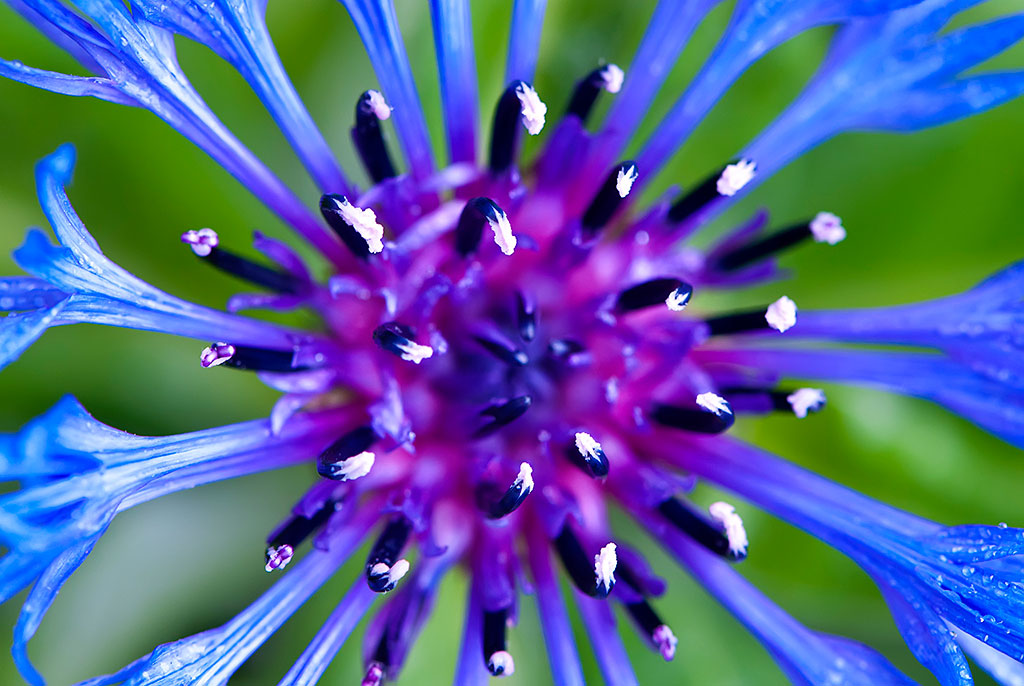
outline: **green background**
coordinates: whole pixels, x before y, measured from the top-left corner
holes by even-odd
[[[838,247],[804,246],[782,260],[799,277],[780,285],[714,297],[716,308],[761,304],[783,289],[804,308],[892,304],[958,292],[1022,255],[1021,212],[1024,101],[972,119],[914,135],[848,134],[811,152],[751,194],[734,218],[766,205],[780,224],[827,208],[842,216],[850,237]],[[253,227],[284,237],[289,232],[215,163],[149,113],[93,100],[62,97],[0,80],[0,238],[12,250],[28,228],[43,221],[33,192],[32,165],[62,142],[74,141],[80,154],[70,198],[109,257],[163,290],[218,307],[238,284],[202,267],[176,238],[186,228],[214,226],[227,244],[244,250]],[[310,481],[309,469],[294,469],[212,485],[170,497],[120,515],[84,566],[72,577],[32,643],[30,653],[52,684],[61,685],[116,669],[161,643],[221,624],[254,599],[272,580],[262,569],[262,540]],[[783,417],[739,420],[736,431],[773,451],[863,492],[938,521],[1024,524],[1024,466],[1017,451],[931,404],[872,391],[829,387],[829,409],[802,423]],[[100,420],[137,433],[164,434],[264,416],[276,395],[248,374],[207,374],[197,365],[198,342],[100,327],[74,326],[53,330],[0,376],[0,430],[13,430],[69,392],[75,394]],[[852,563],[809,537],[740,503],[753,548],[741,571],[810,628],[850,636],[876,647],[921,683],[935,683],[905,649],[874,586]],[[780,684],[786,682],[762,648],[648,540],[641,545],[672,588],[658,606],[681,640],[676,660],[666,665],[624,625],[622,633],[642,684]],[[356,97],[377,83],[342,6],[329,0],[271,1],[268,24],[296,85],[347,169],[357,170],[347,134]],[[718,106],[653,187],[697,181],[747,142],[797,94],[823,53],[833,30],[822,27],[793,40],[752,68]],[[574,80],[605,58],[627,68],[654,3],[555,2],[548,8],[536,85],[554,113],[563,108]],[[318,195],[263,109],[238,75],[200,46],[178,39],[181,62],[199,91],[235,133],[312,203]],[[358,554],[233,678],[234,685],[273,686],[357,575]],[[402,683],[449,684],[461,630],[465,579],[456,573],[444,585],[437,609],[409,659]],[[488,114],[501,89],[510,2],[473,1],[481,100]],[[432,131],[441,131],[428,3],[398,0],[400,19]],[[65,72],[76,66],[5,7],[0,10],[0,56]],[[643,126],[649,131],[702,61],[729,17],[729,1],[710,15],[689,46]],[[508,683],[547,684],[546,658],[533,605],[527,601],[511,641],[518,671]],[[330,667],[322,684],[359,683],[361,628]],[[7,644],[21,596],[0,609],[3,642]],[[971,12],[971,19],[1007,13],[1019,4],[1004,0]],[[601,683],[584,636],[578,636],[589,681]],[[0,684],[21,683],[5,653],[1,655]],[[1020,47],[986,66],[1000,68],[1024,63]],[[4,257],[3,272],[17,272]]]

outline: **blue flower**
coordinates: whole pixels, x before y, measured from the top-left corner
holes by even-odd
[[[182,228],[182,250],[258,289],[231,297],[225,312],[183,301],[140,280],[106,257],[69,202],[74,150],[66,144],[38,163],[39,201],[58,242],[34,228],[14,256],[27,275],[0,279],[0,364],[10,364],[50,327],[88,322],[196,338],[199,364],[252,372],[282,394],[265,419],[163,438],[134,436],[99,423],[70,396],[14,434],[0,435],[0,476],[19,485],[0,499],[0,600],[31,586],[13,637],[14,660],[29,683],[43,684],[26,648],[58,592],[120,511],[175,491],[267,469],[307,463],[314,483],[266,540],[264,565],[282,579],[226,624],[158,647],[120,671],[82,684],[220,685],[367,541],[365,569],[279,684],[313,685],[380,595],[387,595],[364,634],[364,686],[396,680],[448,572],[461,565],[472,576],[454,682],[469,685],[516,671],[508,636],[524,596],[535,595],[554,682],[567,686],[585,683],[567,605],[576,605],[607,683],[637,683],[612,610],[616,602],[650,648],[671,661],[682,636],[656,609],[665,585],[608,521],[607,508],[619,505],[758,638],[794,684],[912,684],[876,650],[799,624],[733,569],[751,552],[741,514],[727,501],[697,505],[694,482],[705,479],[799,527],[849,556],[875,580],[913,654],[946,686],[971,684],[967,655],[1006,684],[1024,679],[1024,530],[980,525],[946,527],[888,507],[726,436],[738,414],[783,411],[803,420],[827,404],[821,389],[788,387],[787,376],[861,383],[934,400],[1015,445],[1024,445],[1023,268],[1014,265],[967,292],[931,302],[863,311],[806,312],[784,294],[760,308],[699,318],[686,309],[705,290],[743,287],[775,279],[779,254],[802,241],[836,245],[847,235],[840,217],[821,211],[794,225],[768,230],[765,211],[699,250],[683,241],[800,154],[843,131],[916,130],[984,111],[1024,92],[1024,72],[976,73],[973,68],[1024,38],[1024,14],[944,32],[945,25],[979,0],[742,0],[706,64],[630,161],[620,157],[683,47],[717,0],[660,1],[629,69],[603,63],[577,81],[559,117],[533,87],[545,2],[515,0],[504,88],[483,149],[470,13],[466,0],[431,0],[448,161],[438,165],[391,0],[342,0],[366,47],[379,83],[356,102],[352,141],[371,184],[363,190],[338,164],[286,75],[269,35],[261,0],[7,0],[8,4],[79,61],[91,76],[69,76],[0,59],[0,74],[32,86],[149,109],[209,154],[318,250],[333,271],[324,283],[287,244],[256,233],[260,262],[239,255],[211,228]],[[818,25],[838,25],[831,49],[807,87],[757,138],[692,189],[638,212],[632,200],[740,76],[763,55],[799,33]],[[202,43],[237,70],[261,99],[321,192],[318,215],[235,138],[194,90],[175,56],[175,34]],[[292,329],[238,313],[245,310],[298,308],[320,317],[320,331]],[[557,121],[534,162],[521,159],[522,138],[542,133],[549,119]],[[601,125],[590,122],[598,98],[615,98]],[[393,123],[402,157],[394,157],[383,131]],[[574,586],[568,599],[561,590],[559,567]],[[861,348],[879,343],[911,351]]]

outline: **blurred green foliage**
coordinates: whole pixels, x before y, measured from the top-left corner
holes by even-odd
[[[968,287],[1022,254],[1020,211],[1023,101],[979,117],[910,136],[846,134],[804,156],[742,203],[732,220],[766,205],[780,224],[826,208],[842,216],[850,235],[838,248],[804,247],[783,259],[799,278],[752,291],[714,296],[715,308],[762,303],[782,288],[804,308],[873,306],[945,295]],[[220,307],[237,284],[204,268],[176,243],[183,229],[213,225],[231,246],[245,245],[253,227],[287,238],[288,230],[213,162],[146,111],[57,96],[0,80],[0,235],[8,249],[20,244],[25,228],[42,222],[33,187],[32,164],[65,140],[77,144],[80,158],[70,196],[87,225],[111,258],[160,288],[204,304]],[[56,686],[116,669],[162,642],[218,625],[249,603],[272,580],[261,570],[262,539],[310,480],[309,471],[297,469],[232,481],[177,495],[123,514],[63,592],[31,646],[31,654]],[[853,488],[938,521],[1024,524],[1024,464],[1015,450],[930,404],[868,390],[829,388],[829,410],[803,423],[780,417],[739,421],[741,435]],[[53,330],[0,377],[0,430],[12,430],[71,392],[102,421],[140,434],[177,432],[266,415],[275,395],[248,374],[203,374],[195,341],[97,327],[74,326]],[[813,629],[850,636],[875,646],[921,683],[935,683],[905,649],[875,588],[852,563],[800,532],[742,505],[753,553],[740,569],[774,599]],[[648,540],[642,546],[672,588],[658,606],[681,638],[677,658],[667,666],[626,627],[622,632],[643,684],[771,685],[786,682],[763,649]],[[269,24],[287,68],[347,170],[357,170],[347,133],[357,95],[377,82],[342,6],[329,0],[269,3]],[[802,87],[826,48],[832,29],[812,31],[783,46],[750,70],[710,116],[651,190],[691,183],[728,158],[779,112]],[[604,58],[627,68],[654,2],[630,4],[573,0],[549,3],[536,85],[554,113],[562,110],[575,78]],[[313,203],[317,194],[267,115],[241,79],[205,49],[179,39],[181,61],[200,92],[240,138]],[[342,571],[235,676],[234,685],[267,686],[277,682],[356,575],[352,565]],[[461,630],[465,579],[453,574],[406,669],[404,683],[449,684]],[[489,111],[501,89],[510,2],[473,1],[482,108]],[[397,1],[400,19],[432,131],[442,131],[427,2]],[[0,55],[45,68],[76,72],[75,65],[5,6],[0,11]],[[701,27],[643,125],[649,132],[712,47],[731,10],[726,2]],[[546,658],[534,607],[527,601],[511,643],[519,669],[509,683],[548,684]],[[356,683],[361,675],[358,631],[328,671],[322,683]],[[1017,0],[998,0],[971,14],[974,19],[1010,12]],[[579,637],[589,681],[601,683],[583,633]],[[7,657],[0,659],[0,684],[21,683]],[[13,626],[19,598],[0,609],[0,627]],[[986,67],[1024,63],[1019,47]],[[17,269],[4,257],[3,273]]]

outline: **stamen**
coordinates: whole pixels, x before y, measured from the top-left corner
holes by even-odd
[[[397,175],[383,138],[380,121],[390,118],[392,108],[387,105],[381,93],[373,89],[363,93],[357,103],[355,111],[355,125],[351,131],[352,138],[361,159],[375,185]]]
[[[715,267],[722,271],[735,271],[800,243],[809,238],[834,245],[842,240],[846,235],[840,219],[834,214],[822,212],[809,222],[799,224],[780,230],[775,233],[753,242],[733,249],[720,256],[715,262]]]
[[[714,434],[722,433],[727,430],[733,425],[735,418],[727,401],[711,393],[707,393],[697,396],[697,404],[703,409],[697,409],[657,403],[651,411],[651,419],[661,425],[697,433]]]
[[[728,541],[729,551],[734,558],[740,559],[746,556],[748,541],[741,517],[735,513],[735,508],[729,504],[721,501],[709,505],[709,513],[713,520],[723,528]]]
[[[615,583],[615,578],[614,573],[617,566],[616,543],[607,543],[594,558],[595,566],[595,577],[598,596],[606,597],[611,591]]]
[[[493,484],[482,485],[477,494],[478,503],[490,519],[500,519],[512,513],[522,504],[535,487],[532,475],[532,466],[526,462],[522,462],[517,477],[510,487],[495,501],[491,494]]]
[[[665,303],[672,311],[681,311],[689,301],[693,291],[692,286],[677,278],[667,277],[653,279],[633,286],[621,292],[616,300],[615,309],[621,312],[629,312]]]
[[[507,632],[509,613],[509,607],[494,611],[484,611],[483,624],[483,652],[489,673],[497,678],[512,675],[515,669],[513,658],[507,651]]]
[[[797,308],[795,302],[786,296],[782,296],[776,301],[769,305],[765,314],[765,319],[770,327],[782,333],[794,326],[796,322]]]
[[[522,291],[517,293],[517,322],[520,335],[524,342],[530,342],[535,338],[536,332],[537,318],[534,300]]]
[[[510,341],[480,336],[472,336],[476,341],[489,352],[498,359],[511,366],[520,367],[525,366],[530,361],[526,353],[516,347]]]
[[[566,112],[566,116],[575,116],[585,125],[601,90],[614,94],[618,93],[621,89],[624,78],[624,71],[615,64],[608,64],[594,70],[576,84],[574,91]]]
[[[669,210],[667,216],[668,221],[672,223],[680,223],[694,214],[717,197],[734,195],[753,178],[756,166],[751,160],[741,160],[727,166],[719,172],[714,173],[674,203]]]
[[[770,328],[782,333],[796,324],[797,305],[790,298],[783,296],[769,306],[766,310],[735,313],[711,318],[706,321],[711,336],[734,334],[749,332]]]
[[[586,238],[592,238],[606,226],[629,192],[638,175],[636,164],[632,161],[625,161],[612,170],[588,207],[581,220],[581,225]]]
[[[411,526],[406,518],[400,516],[391,520],[381,533],[370,552],[365,567],[367,581],[371,590],[382,594],[392,590],[400,579],[409,571],[410,565],[407,560],[398,558],[407,541],[411,531]]]
[[[511,167],[514,161],[519,140],[519,124],[521,119],[523,125],[532,136],[538,134],[543,127],[547,108],[530,85],[522,81],[513,81],[500,97],[495,113],[490,150],[490,168],[493,173],[499,174]]]
[[[808,388],[801,388],[786,396],[786,401],[788,402],[797,418],[803,419],[811,412],[816,412],[821,410],[826,404],[826,397],[824,391],[820,389]]]
[[[718,555],[736,560],[741,560],[746,556],[745,551],[733,550],[725,533],[717,523],[677,498],[671,497],[659,503],[657,509],[666,519],[682,532],[699,544]]]
[[[383,228],[376,220],[375,211],[368,209],[363,209],[353,206],[344,195],[326,194],[321,197],[320,204],[321,213],[330,226],[352,252],[361,259],[366,259],[370,253],[380,253],[383,249]]]
[[[573,367],[585,364],[590,361],[590,356],[584,345],[577,341],[570,339],[552,339],[548,345],[548,351],[552,357]]]
[[[556,549],[567,573],[579,590],[591,596],[601,598],[607,597],[614,585],[614,571],[617,560],[615,556],[615,547],[612,543],[602,549],[600,553],[594,557],[594,565],[589,564],[585,550],[566,522],[554,542]]]
[[[532,403],[532,398],[528,395],[522,395],[511,399],[505,402],[493,405],[481,411],[481,416],[490,416],[493,420],[480,428],[472,435],[477,439],[490,435],[520,417],[528,410]]]
[[[402,359],[418,365],[425,359],[432,357],[434,351],[431,347],[416,343],[412,340],[414,335],[411,329],[397,322],[390,322],[378,326],[373,333],[373,338],[381,348],[398,356]]]
[[[625,608],[643,633],[647,635],[666,661],[671,661],[674,657],[678,642],[673,632],[663,621],[649,603],[645,599],[635,603],[626,603]]]
[[[363,476],[373,464],[373,453],[369,453],[369,465],[365,466],[367,458],[363,456],[378,438],[377,434],[371,426],[362,426],[351,431],[336,440],[321,452],[317,460],[317,470],[320,475],[330,479],[345,480],[359,478],[353,474],[360,472],[363,466],[367,470],[358,476]],[[361,457],[359,461],[350,465],[348,463],[357,457]]]
[[[294,372],[308,370],[308,366],[293,366],[294,351],[276,350],[234,345],[222,342],[217,342],[210,345],[203,350],[200,357],[201,365],[206,368],[224,365],[238,369],[273,372]]]
[[[213,248],[217,247],[219,243],[219,236],[212,228],[203,228],[198,230],[190,230],[181,235],[181,241],[189,245],[194,253],[200,257],[205,257],[209,255]]]
[[[477,197],[468,201],[461,214],[456,230],[456,249],[464,258],[476,251],[480,242],[485,221],[494,233],[494,241],[505,255],[512,255],[518,241],[511,231],[511,226],[506,213],[491,199],[484,197]]]
[[[384,679],[384,668],[381,663],[374,661],[368,667],[360,686],[381,686]]]
[[[203,258],[205,262],[226,273],[279,293],[295,294],[301,290],[301,284],[293,275],[262,265],[228,251],[218,248],[219,238],[212,229],[201,229],[197,231],[191,230],[181,236],[182,242],[188,243],[196,255]]]
[[[609,472],[609,461],[600,444],[587,433],[578,431],[575,435],[575,451],[570,451],[574,459],[584,471],[596,478],[602,478],[607,476]]]
[[[278,569],[284,569],[294,556],[294,550],[315,531],[321,527],[336,510],[336,501],[328,500],[310,518],[299,515],[293,515],[269,537],[265,554],[265,569],[268,573]]]

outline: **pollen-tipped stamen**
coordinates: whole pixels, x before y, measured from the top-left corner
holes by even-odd
[[[586,473],[595,478],[605,478],[609,472],[609,462],[602,446],[590,434],[583,432],[577,432],[574,437],[574,445],[567,448],[567,453],[573,461]]]
[[[398,559],[411,534],[411,525],[404,516],[397,516],[386,525],[369,553],[365,567],[366,576],[369,588],[377,593],[384,593],[393,589],[397,583],[408,571],[410,566],[406,559]]]
[[[383,228],[376,220],[374,210],[358,208],[351,204],[345,196],[337,194],[324,194],[320,200],[320,211],[325,220],[355,256],[361,259],[367,259],[371,253],[380,253],[383,249]]]
[[[566,112],[566,116],[575,116],[585,125],[599,95],[602,90],[612,94],[618,93],[621,88],[624,78],[624,71],[615,64],[608,64],[594,70],[576,84]]]
[[[504,608],[494,611],[483,611],[483,656],[488,670],[493,677],[506,677],[514,673],[515,668],[513,658],[507,650],[507,631],[510,612],[510,608]]]
[[[721,196],[733,196],[753,178],[756,166],[751,160],[740,160],[726,166],[708,177],[692,190],[677,200],[670,208],[667,215],[667,220],[671,223],[680,223],[699,211],[713,200]]]
[[[678,642],[672,630],[668,627],[650,604],[645,599],[634,603],[624,603],[625,608],[639,629],[658,650],[664,660],[671,661],[674,657]]]
[[[510,366],[517,367],[528,365],[529,359],[525,352],[521,350],[509,341],[496,335],[488,336],[477,335],[472,337],[475,341],[497,359]]]
[[[492,483],[482,483],[477,488],[477,503],[480,509],[491,519],[500,519],[514,512],[534,489],[533,472],[532,466],[526,462],[522,462],[515,480],[504,492],[500,492],[499,487]]]
[[[362,94],[355,107],[355,124],[351,131],[351,136],[360,157],[374,185],[397,175],[383,137],[380,121],[390,118],[391,109],[386,103],[381,92],[370,90]]]
[[[811,413],[815,413],[823,409],[826,404],[826,397],[823,390],[811,388],[802,388],[794,390],[770,389],[755,387],[728,387],[720,389],[723,395],[730,398],[733,403],[738,403],[737,409],[742,412],[745,408],[749,411],[766,411],[771,410],[791,413],[802,419]]]
[[[369,426],[361,426],[343,435],[322,451],[317,460],[317,471],[322,477],[342,481],[355,479],[366,475],[373,464],[375,456],[368,450],[379,438],[375,430]]]
[[[554,541],[555,548],[568,575],[578,589],[588,595],[599,598],[606,598],[615,584],[614,572],[617,561],[615,553],[615,545],[611,543],[604,547],[594,558],[595,562],[591,563],[579,540],[572,531],[568,523],[565,523]]]
[[[726,400],[712,393],[704,393],[697,396],[697,408],[658,403],[654,405],[650,414],[652,420],[661,425],[696,433],[718,434],[730,429],[735,420],[731,407]]]
[[[207,368],[221,365],[244,370],[274,372],[294,372],[308,370],[308,366],[294,364],[295,351],[289,350],[276,350],[237,345],[221,342],[216,342],[204,349],[201,354],[200,359],[202,366]]]
[[[432,357],[434,352],[431,347],[419,344],[414,341],[414,333],[410,328],[397,322],[388,322],[377,327],[373,333],[373,339],[381,348],[399,357],[403,360],[419,364],[425,359]]]
[[[328,500],[311,516],[293,515],[268,538],[265,554],[265,571],[271,572],[277,569],[284,569],[294,556],[295,549],[315,531],[320,528],[335,511],[336,501]]]
[[[615,309],[622,313],[634,311],[658,305],[667,305],[672,311],[679,311],[684,310],[692,295],[693,289],[691,285],[677,278],[668,277],[654,279],[635,285],[620,292],[615,302]]]
[[[202,229],[198,231],[191,230],[182,235],[181,241],[189,244],[193,252],[206,263],[228,274],[275,292],[289,294],[297,294],[302,288],[302,284],[295,276],[255,262],[219,247],[219,236],[211,229]]]
[[[711,318],[705,321],[711,336],[737,334],[769,329],[773,329],[782,333],[795,325],[797,316],[797,308],[795,303],[785,295],[774,302],[765,310],[758,310],[728,314]]]
[[[528,395],[522,395],[503,402],[492,405],[481,411],[481,415],[490,417],[491,421],[478,429],[474,434],[474,438],[482,438],[490,435],[522,416],[532,406],[532,397]]]
[[[495,111],[490,150],[489,168],[493,174],[501,174],[513,166],[518,150],[520,135],[520,120],[531,135],[539,133],[544,124],[546,107],[539,99],[534,89],[524,81],[518,80],[512,82],[500,97]]]
[[[632,161],[625,161],[612,169],[604,183],[595,196],[581,218],[581,227],[585,238],[590,239],[595,236],[607,225],[628,195],[638,175],[636,163]]]
[[[839,218],[834,214],[822,212],[809,221],[794,225],[752,242],[732,249],[718,257],[713,266],[722,271],[735,271],[769,257],[809,239],[834,245],[846,236]]]
[[[729,541],[723,529],[708,516],[675,497],[670,497],[660,503],[657,507],[658,511],[674,526],[696,542],[717,555],[738,561],[745,557],[745,552],[741,555],[735,554],[730,548]]]
[[[382,686],[386,673],[384,665],[377,661],[373,661],[368,666],[365,674],[361,682],[360,686]]]
[[[482,239],[484,225],[488,224],[494,235],[494,240],[504,254],[512,255],[518,242],[513,233],[506,213],[491,198],[477,197],[467,202],[460,216],[455,233],[456,249],[464,258],[476,252]]]

